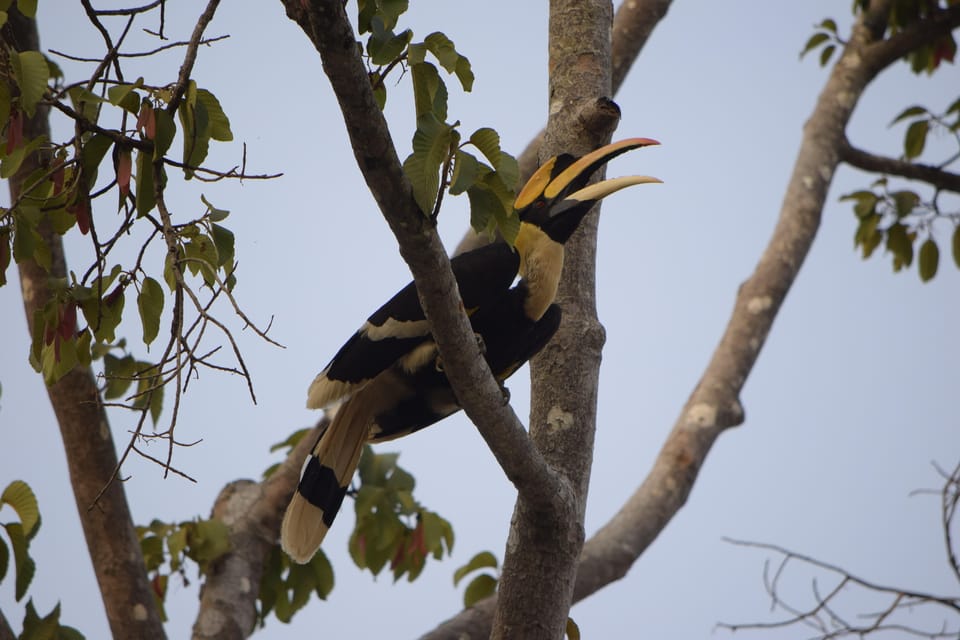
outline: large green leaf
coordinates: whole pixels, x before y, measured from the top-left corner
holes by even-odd
[[[229,120],[225,114],[218,100],[212,93],[205,89],[197,89],[197,99],[205,108],[208,117],[210,138],[220,141],[233,141],[233,136],[230,126]]]
[[[11,544],[15,565],[15,597],[18,602],[24,597],[35,573],[35,564],[28,552],[29,542],[21,523],[12,522],[3,525]]]
[[[38,504],[34,493],[27,483],[20,480],[16,480],[7,485],[0,497],[0,507],[4,504],[10,505],[18,515],[24,531],[28,537],[32,537],[39,524],[40,518]]]
[[[484,551],[476,554],[464,565],[460,567],[454,572],[453,579],[454,586],[456,587],[462,578],[471,573],[480,569],[487,568],[492,568],[496,569],[498,566],[498,561],[495,555],[489,551]]]
[[[432,113],[441,122],[446,120],[447,114],[447,93],[446,86],[440,78],[436,67],[430,63],[423,62],[411,65],[410,69],[414,92],[415,108],[418,121],[422,117]]]
[[[926,282],[930,281],[936,274],[939,262],[939,250],[937,244],[932,238],[928,238],[921,246],[918,255],[918,270],[921,281]]]
[[[465,608],[469,608],[478,602],[494,594],[497,586],[497,578],[485,573],[479,575],[472,580],[465,590],[463,600]]]
[[[921,155],[925,146],[926,139],[929,129],[929,121],[925,120],[920,120],[913,122],[908,128],[904,140],[904,154],[907,159],[912,159]]]
[[[144,278],[137,299],[137,303],[142,325],[144,343],[148,345],[158,336],[161,316],[164,304],[164,294],[161,285],[150,276]]]
[[[403,169],[412,185],[415,199],[424,215],[431,215],[438,195],[440,180],[440,170],[447,158],[453,137],[453,128],[437,119],[432,113],[427,113],[418,118],[416,131],[412,143],[413,153],[404,161]]]
[[[16,80],[21,92],[20,99],[22,109],[31,117],[33,116],[37,105],[45,93],[49,79],[49,67],[43,54],[37,51],[23,51],[10,58]]]

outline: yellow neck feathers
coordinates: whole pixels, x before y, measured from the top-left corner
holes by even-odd
[[[519,276],[527,283],[528,295],[524,305],[524,310],[528,318],[535,321],[539,320],[555,299],[562,270],[564,253],[563,245],[553,240],[537,226],[522,222],[515,244],[520,256]]]

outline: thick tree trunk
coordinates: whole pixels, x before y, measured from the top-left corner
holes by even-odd
[[[530,502],[521,488],[512,521],[499,589],[499,600],[493,622],[492,638],[554,639],[563,637],[573,593],[577,562],[584,540],[584,516],[593,452],[599,369],[605,333],[597,318],[595,300],[595,267],[597,212],[588,216],[565,248],[565,269],[557,299],[563,310],[562,326],[543,352],[531,362],[532,386],[530,436],[549,464],[572,489],[559,509],[544,509]],[[545,158],[563,152],[582,154],[609,141],[619,119],[619,110],[607,99],[611,92],[611,30],[613,11],[610,0],[552,0],[550,8],[549,35],[550,80],[549,85],[549,118],[541,153]]]
[[[165,637],[121,482],[113,478],[117,457],[109,425],[100,401],[92,369],[79,366],[48,388],[48,394],[59,424],[77,508],[113,636],[117,639],[143,640]],[[50,297],[47,281],[51,278],[66,278],[67,272],[62,242],[58,235],[48,231],[41,233],[52,255],[52,267],[49,273],[31,259],[18,264],[26,316],[30,326],[35,312],[43,308]],[[11,9],[9,21],[3,30],[4,42],[19,51],[40,49],[36,24]],[[50,160],[43,152],[35,152],[26,158],[18,172],[9,181],[12,202],[17,202],[25,177]],[[47,107],[39,106],[34,116],[25,123],[24,138],[30,139],[43,135],[50,137]],[[44,513],[46,523],[56,523],[62,515]],[[109,482],[109,487],[98,500],[98,495]]]

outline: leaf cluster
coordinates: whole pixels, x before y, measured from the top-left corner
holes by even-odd
[[[209,571],[211,564],[231,549],[226,525],[218,519],[198,519],[174,524],[153,520],[148,526],[136,526],[135,531],[139,541],[147,573],[152,585],[155,599],[162,616],[166,620],[164,605],[171,576],[177,575],[185,586],[189,584],[186,568],[188,558],[197,565],[199,575]]]
[[[15,599],[19,602],[25,597],[36,570],[36,564],[29,552],[30,543],[37,534],[41,525],[41,519],[37,499],[28,484],[18,479],[8,484],[0,496],[0,509],[7,505],[17,514],[18,521],[7,522],[2,525],[10,545],[0,536],[0,583],[4,580],[10,567],[11,554],[14,562],[14,577]],[[45,617],[38,614],[31,598],[26,601],[22,632],[19,636],[19,640],[82,640],[84,636],[75,628],[60,624],[60,603]]]
[[[916,192],[909,190],[889,191],[887,178],[880,178],[873,183],[870,190],[860,190],[841,196],[841,201],[853,202],[853,210],[859,222],[854,236],[854,246],[861,249],[863,259],[869,258],[879,246],[883,245],[891,256],[894,273],[910,267],[916,258],[920,280],[927,283],[936,275],[940,260],[940,251],[933,227],[934,220],[946,218],[953,222],[953,230],[950,239],[950,249],[955,263],[960,269],[960,212],[952,214],[941,214],[933,203],[924,203]]]
[[[421,574],[429,555],[438,560],[452,551],[454,538],[452,526],[447,520],[420,505],[413,497],[414,477],[397,465],[398,453],[376,454],[367,445],[362,455],[359,466],[360,487],[355,493],[356,526],[350,539],[349,548],[351,556],[358,567],[370,570],[375,577],[389,564],[395,582],[405,575],[411,583]]]
[[[216,96],[189,78],[175,82],[124,81],[118,56],[112,65],[100,65],[87,81],[66,85],[61,69],[39,51],[17,51],[5,42],[0,51],[0,178],[15,179],[19,192],[9,208],[0,208],[0,287],[6,284],[10,263],[34,262],[51,274],[47,297],[31,319],[30,363],[52,385],[75,367],[103,358],[106,399],[117,400],[136,384],[121,406],[150,414],[155,425],[162,409],[164,385],[201,365],[245,374],[245,368],[233,343],[241,371],[210,362],[207,358],[218,350],[198,352],[214,298],[224,294],[232,303],[236,269],[234,235],[223,223],[230,212],[213,206],[201,193],[199,214],[175,217],[163,201],[170,167],[182,169],[184,180],[218,180],[225,177],[245,177],[236,171],[219,172],[203,167],[211,141],[232,141],[231,124]],[[51,244],[75,230],[88,239],[94,258],[90,266],[65,278],[53,271]],[[126,344],[117,329],[135,303],[143,345],[148,347],[161,335],[161,325],[169,320],[170,330],[163,353],[153,362],[127,354],[115,356],[110,351],[123,350]],[[62,140],[28,136],[27,122],[43,106],[72,123],[73,136]],[[36,3],[19,2],[19,10],[32,17]],[[137,258],[112,259],[122,245]],[[198,319],[189,325],[184,312],[191,302]],[[209,301],[202,303],[195,288],[209,288]],[[163,252],[158,262],[149,249],[158,243]],[[9,2],[0,3],[0,20],[5,20]],[[127,30],[114,43],[119,51]],[[180,160],[170,153],[179,145]],[[224,324],[214,322],[231,339]],[[107,215],[112,207],[118,215]]]
[[[476,130],[464,141],[459,129],[459,121],[450,122],[448,116],[448,90],[438,67],[455,76],[465,92],[472,89],[474,77],[468,58],[457,51],[453,42],[442,32],[433,32],[417,43],[410,28],[396,33],[397,23],[409,4],[405,0],[359,0],[358,30],[361,35],[369,34],[365,44],[359,44],[368,61],[370,80],[380,107],[384,107],[387,97],[385,79],[390,72],[401,65],[409,71],[413,89],[416,114],[416,129],[412,141],[412,153],[404,160],[403,168],[412,186],[415,199],[423,214],[434,218],[438,215],[444,192],[454,196],[466,193],[470,202],[471,224],[478,232],[498,232],[512,244],[519,227],[519,221],[513,209],[513,202],[519,179],[519,170],[515,158],[501,149],[499,136],[495,130],[485,127]],[[468,145],[474,147],[481,156],[467,150]]]

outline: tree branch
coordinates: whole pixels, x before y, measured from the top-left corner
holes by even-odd
[[[573,490],[570,498],[548,510],[528,501],[522,491],[515,505],[498,590],[499,595],[490,638],[555,639],[564,635],[576,577],[577,562],[584,539],[584,518],[593,451],[600,361],[605,336],[595,310],[595,258],[598,217],[595,212],[586,217],[573,237],[565,244],[563,273],[557,299],[564,312],[560,328],[541,353],[531,360],[531,402],[530,437],[552,467],[557,470]],[[579,155],[608,142],[619,121],[619,108],[608,99],[611,92],[611,41],[612,6],[608,0],[551,0],[549,23],[549,116],[541,153],[549,157],[566,151]]]
[[[818,229],[829,186],[840,158],[845,128],[865,87],[881,70],[909,51],[902,43],[923,44],[912,35],[898,41],[896,56],[877,48],[892,0],[879,0],[858,18],[851,37],[830,75],[807,124],[775,230],[752,275],[740,287],[729,323],[704,373],[688,399],[646,479],[615,516],[583,545],[573,599],[576,603],[623,576],[683,506],[711,447],[722,432],[743,422],[744,415],[739,396],[772,327],[773,322],[808,253]],[[491,603],[485,601],[436,627],[426,638],[482,638],[489,634]],[[879,52],[870,65],[862,64],[866,51]],[[942,26],[933,29],[916,28],[919,33],[939,33]]]
[[[116,482],[97,500],[97,494],[111,479],[116,463],[116,452],[106,415],[102,407],[92,371],[88,366],[78,366],[47,389],[60,429],[77,508],[113,637],[119,639],[165,638],[164,632],[151,587],[147,579],[140,547],[133,526],[122,483]],[[48,282],[52,278],[66,278],[67,270],[61,237],[47,228],[40,230],[43,240],[50,250],[52,265],[49,273],[33,260],[22,260],[18,265],[28,326],[33,326],[34,313],[43,308],[51,296]],[[4,28],[4,41],[15,45],[18,50],[39,50],[39,40],[35,21],[27,19],[11,8],[8,21]],[[29,155],[9,182],[12,202],[16,202],[26,176],[50,163],[49,153],[38,151]],[[26,123],[24,134],[26,140],[49,135],[48,107],[39,104],[35,116]]]
[[[409,183],[405,177],[382,112],[377,107],[367,73],[357,49],[353,30],[340,0],[316,0],[310,3],[283,0],[288,16],[299,24],[320,54],[324,69],[339,102],[356,160],[368,187],[397,239],[401,254],[413,273],[420,299],[443,359],[445,371],[461,404],[482,435],[509,479],[521,491],[526,491],[533,502],[548,506],[562,495],[562,486],[530,441],[511,407],[503,402],[502,393],[479,350],[463,307],[446,253],[433,224],[416,206]]]
[[[269,552],[277,543],[283,512],[298,483],[302,462],[329,421],[324,416],[317,425],[300,439],[277,469],[266,479],[258,483],[247,480],[238,480],[227,485],[219,494],[214,505],[212,516],[227,524],[231,551],[212,564],[206,575],[200,598],[200,608],[193,630],[193,640],[240,640],[252,634],[256,621],[256,602],[263,573],[263,568]]]
[[[960,174],[949,172],[934,166],[915,163],[870,153],[852,146],[845,137],[839,150],[841,161],[859,169],[870,172],[897,176],[912,180],[925,182],[941,190],[960,193]]]
[[[862,60],[872,69],[875,74],[923,45],[928,44],[934,39],[948,33],[960,25],[960,5],[955,4],[945,9],[938,10],[929,17],[918,21],[884,39],[878,38],[861,51]],[[863,24],[875,25],[881,35],[889,20],[887,15],[880,16],[871,10],[872,21]]]
[[[196,59],[198,49],[203,37],[203,33],[210,22],[212,20],[220,0],[210,0],[198,20],[190,39],[179,73],[178,81],[174,87],[167,107],[168,113],[175,114],[177,109],[187,87]]]

